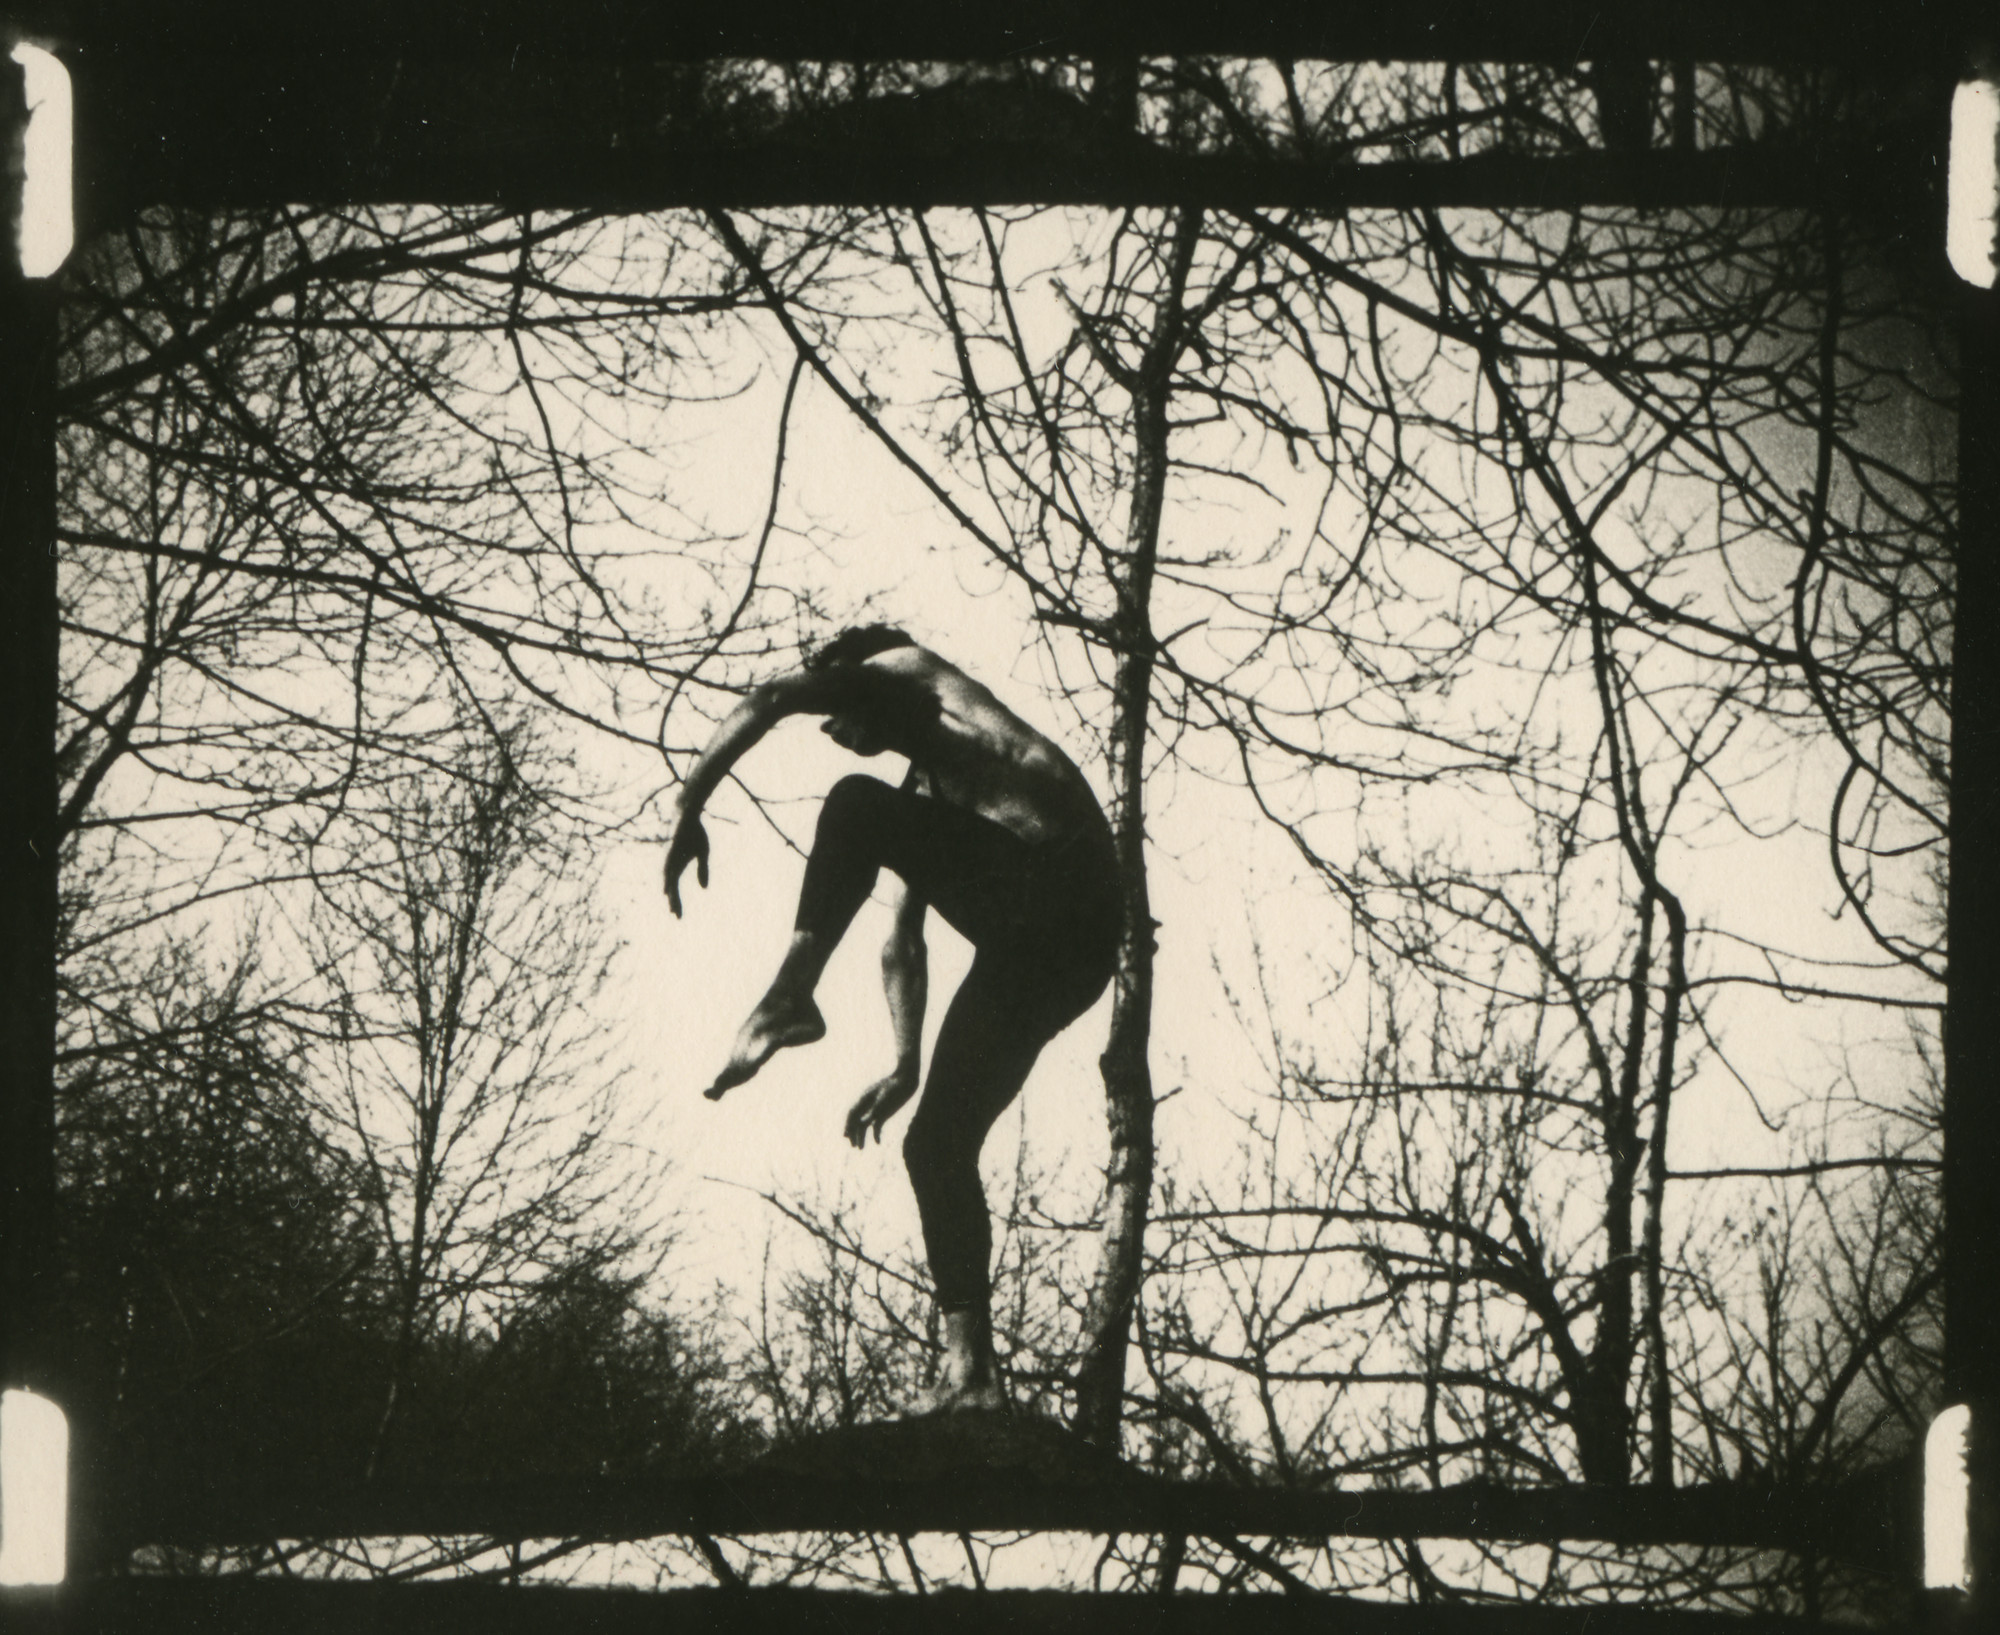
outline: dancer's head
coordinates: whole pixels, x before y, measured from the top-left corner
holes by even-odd
[[[879,653],[898,647],[916,645],[914,639],[901,628],[882,623],[846,627],[810,649],[804,660],[805,669],[821,671],[845,665],[858,664]]]
[[[804,662],[808,670],[821,673],[860,664],[879,653],[906,646],[916,646],[914,639],[898,627],[878,623],[845,628],[810,651]],[[892,722],[878,718],[876,710],[857,703],[829,715],[821,730],[842,748],[870,758],[892,747],[901,747]]]

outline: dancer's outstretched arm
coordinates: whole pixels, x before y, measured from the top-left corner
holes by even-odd
[[[917,1092],[921,1070],[921,1035],[927,999],[927,951],[922,929],[927,908],[924,899],[898,880],[892,904],[892,930],[882,954],[884,982],[896,1052],[896,1064],[892,1072],[865,1091],[849,1112],[845,1128],[847,1139],[857,1147],[864,1146],[871,1129],[879,1143],[884,1124]]]
[[[842,689],[835,677],[800,669],[760,684],[724,719],[690,769],[677,798],[677,814],[665,861],[665,888],[671,910],[677,918],[683,913],[678,882],[690,862],[696,865],[699,884],[707,887],[709,843],[699,817],[709,797],[736,762],[784,717],[799,713],[826,713],[842,703]]]

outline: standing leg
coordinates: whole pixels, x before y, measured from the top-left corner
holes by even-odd
[[[1001,1407],[1006,1400],[992,1343],[990,1321],[991,1225],[977,1167],[981,1147],[994,1122],[1018,1093],[1043,1046],[1063,1022],[1026,997],[1033,989],[981,954],[953,999],[940,1031],[924,1092],[902,1147],[917,1202],[945,1335],[945,1358],[931,1407]]]

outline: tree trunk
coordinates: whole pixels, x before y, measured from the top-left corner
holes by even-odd
[[[1635,1268],[1633,1215],[1642,1147],[1637,1128],[1637,1111],[1648,1031],[1656,908],[1650,893],[1641,899],[1639,936],[1628,981],[1627,1024],[1618,1079],[1601,1112],[1608,1167],[1604,1222],[1604,1261],[1597,1275],[1597,1315],[1582,1395],[1572,1403],[1579,1464],[1586,1482],[1619,1488],[1629,1484],[1632,1407],[1628,1394],[1635,1349],[1633,1284]],[[1613,777],[1624,776],[1614,760]]]
[[[1168,416],[1173,370],[1183,342],[1181,304],[1201,226],[1201,212],[1190,209],[1177,215],[1168,273],[1151,339],[1139,369],[1126,382],[1132,398],[1134,482],[1126,551],[1119,578],[1113,638],[1117,650],[1110,757],[1122,929],[1113,984],[1112,1020],[1100,1068],[1106,1091],[1110,1137],[1100,1265],[1085,1320],[1083,1353],[1077,1376],[1076,1428],[1097,1445],[1115,1446],[1122,1416],[1126,1353],[1141,1273],[1154,1165],[1152,1089],[1148,1056],[1156,942],[1146,873],[1144,777],[1154,652],[1150,605],[1168,468]]]
[[[1664,1221],[1668,1172],[1666,1154],[1681,1010],[1686,990],[1685,947],[1687,932],[1686,914],[1679,898],[1654,882],[1653,886],[1666,913],[1668,932],[1668,980],[1663,997],[1663,1013],[1655,1074],[1653,1115],[1647,1155],[1647,1193],[1643,1248],[1646,1338],[1649,1378],[1649,1481],[1658,1488],[1674,1486],[1672,1397],[1664,1321]]]
[[[1590,1349],[1586,1397],[1576,1404],[1575,1429],[1579,1462],[1586,1482],[1618,1488],[1629,1484],[1632,1408],[1628,1395],[1635,1345],[1632,1290],[1633,1252],[1631,1221],[1636,1164],[1614,1156],[1611,1195],[1606,1218],[1606,1265],[1601,1275],[1598,1332]]]

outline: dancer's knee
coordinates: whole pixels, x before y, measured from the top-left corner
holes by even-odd
[[[864,774],[849,774],[839,779],[831,788],[823,801],[818,821],[819,832],[823,835],[831,832],[846,835],[869,830],[875,826],[887,802],[893,800],[895,791],[881,780]]]
[[[902,1154],[906,1170],[920,1193],[926,1180],[937,1171],[940,1155],[938,1140],[920,1117],[913,1120],[905,1132],[902,1144]]]
[[[961,1136],[942,1121],[919,1118],[913,1120],[905,1134],[902,1149],[905,1166],[918,1197],[962,1190],[977,1179],[977,1154]]]
[[[839,778],[832,786],[825,798],[825,808],[843,810],[876,809],[895,793],[892,787],[880,779],[864,773],[850,773]]]

